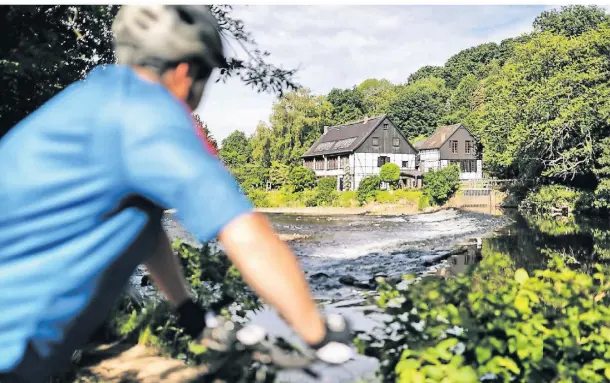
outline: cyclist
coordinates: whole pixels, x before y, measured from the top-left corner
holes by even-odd
[[[276,235],[265,217],[254,212],[251,205],[226,169],[199,137],[190,113],[197,107],[213,69],[224,64],[223,46],[217,22],[207,6],[125,6],[120,9],[112,26],[118,65],[95,68],[85,80],[72,84],[18,124],[0,142],[0,300],[0,382],[38,382],[68,366],[71,355],[101,323],[138,264],[144,263],[156,284],[172,304],[186,333],[196,338],[205,332],[204,310],[193,302],[160,220],[165,209],[176,208],[178,219],[202,242],[217,237],[250,286],[285,318],[323,361],[336,350],[345,350],[352,340],[344,319],[319,314],[294,254]]]

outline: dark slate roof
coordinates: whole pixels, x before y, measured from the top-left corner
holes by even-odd
[[[346,153],[350,153],[357,149],[374,130],[386,117],[386,115],[382,115],[340,125],[329,127],[327,133],[323,134],[301,157],[310,157],[324,155]]]
[[[418,150],[427,149],[437,149],[441,147],[449,138],[456,130],[462,126],[461,124],[456,124],[452,125],[442,126],[437,128],[435,132],[427,139],[416,143],[415,146]]]

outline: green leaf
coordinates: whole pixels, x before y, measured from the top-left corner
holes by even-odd
[[[477,362],[482,364],[489,360],[490,359],[492,355],[492,351],[488,348],[487,347],[478,346],[475,350],[477,361]]]
[[[527,272],[525,269],[521,268],[515,272],[515,279],[519,284],[523,284],[529,277]]]

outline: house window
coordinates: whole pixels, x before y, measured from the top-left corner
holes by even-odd
[[[324,159],[316,159],[315,164],[315,170],[324,170]]]
[[[348,163],[349,157],[345,156],[347,157],[342,157],[341,160],[341,168],[344,168],[348,166]]]
[[[378,167],[380,167],[384,165],[385,163],[389,163],[390,161],[390,157],[388,156],[379,156],[378,159]]]
[[[402,168],[408,168],[408,161],[402,161]]]
[[[477,172],[477,161],[475,160],[469,160],[470,164],[470,171],[473,172]]]
[[[306,168],[313,169],[314,165],[313,167],[313,160],[305,160],[304,163],[304,165]]]
[[[466,140],[465,143],[465,153],[467,154],[471,154],[472,145],[472,141],[468,140]]]
[[[373,137],[372,140],[372,146],[379,146],[379,138],[377,137]]]
[[[451,149],[451,153],[453,154],[457,154],[458,152],[458,141],[456,140],[451,140],[450,143]]]
[[[400,145],[400,139],[398,137],[394,137],[396,138],[393,138],[393,146],[395,147],[399,147]]]
[[[386,130],[388,130],[388,123],[384,123],[383,125],[383,129]]]
[[[338,169],[338,166],[339,162],[337,157],[329,157],[327,160],[327,170],[334,170]]]

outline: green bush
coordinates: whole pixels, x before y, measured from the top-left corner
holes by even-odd
[[[255,207],[263,208],[267,207],[271,207],[271,205],[268,199],[268,194],[266,191],[259,189],[252,189],[248,191],[247,195],[250,200]]]
[[[400,189],[393,192],[399,202],[414,204],[417,204],[423,195],[422,191],[418,189]]]
[[[343,192],[339,192],[337,197],[335,200],[334,206],[339,207],[345,207],[347,208],[360,206],[356,196],[356,191],[345,191]]]
[[[397,185],[400,178],[400,167],[393,163],[385,163],[380,170],[380,177],[381,181],[387,182],[394,187]]]
[[[436,170],[431,170],[425,173],[423,181],[424,183],[424,192],[430,197],[431,201],[438,205],[442,205],[458,190],[460,183],[459,177],[460,173],[459,167],[456,165],[449,165],[449,166]]]
[[[302,166],[297,166],[292,169],[290,173],[290,183],[294,191],[298,192],[302,191],[306,189],[310,189],[314,187],[316,182],[316,176],[314,172],[310,169]]]
[[[593,275],[569,269],[560,258],[553,258],[548,269],[536,271],[532,276],[522,269],[516,270],[508,257],[493,253],[484,259],[478,267],[462,275],[446,279],[431,276],[414,283],[414,276],[405,276],[403,282],[397,285],[382,284],[377,303],[392,319],[384,325],[381,335],[360,340],[358,345],[366,354],[380,358],[384,381],[440,383],[445,382],[473,383],[478,382],[606,382],[610,380],[610,270],[597,266]]]
[[[314,194],[313,199],[307,201],[305,206],[331,206],[337,197],[338,193],[336,189],[337,187],[337,179],[334,177],[325,177],[319,179],[316,188],[314,188]]]
[[[375,197],[376,190],[379,190],[381,179],[377,176],[370,177],[363,178],[358,187],[357,194],[357,199],[360,204],[364,204],[367,200]]]
[[[424,194],[419,198],[417,205],[419,210],[421,211],[430,206],[430,200],[428,195]]]
[[[529,192],[519,205],[519,209],[525,212],[544,215],[556,213],[560,213],[564,208],[571,212],[588,213],[596,212],[596,200],[594,194],[588,191],[583,191],[562,185],[545,185],[533,191]]]
[[[397,197],[392,191],[384,190],[377,190],[374,194],[374,200],[379,203],[384,204],[393,204],[397,202],[398,201]]]

